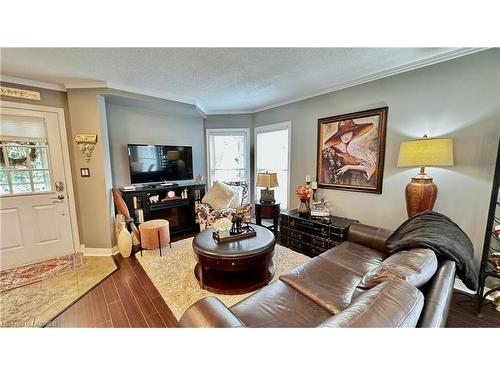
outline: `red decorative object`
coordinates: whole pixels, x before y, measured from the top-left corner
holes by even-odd
[[[297,197],[302,200],[305,199],[310,199],[311,197],[311,192],[308,185],[301,185],[297,187],[296,192]]]
[[[495,226],[493,231],[495,235],[499,238],[500,238],[500,224],[499,224]]]
[[[182,199],[181,197],[175,196],[171,198],[170,197],[166,197],[161,200],[161,201],[165,201],[176,200]]]

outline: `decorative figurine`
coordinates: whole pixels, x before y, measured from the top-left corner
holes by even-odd
[[[241,208],[237,208],[235,213],[232,218],[232,226],[230,232],[231,235],[237,234],[241,234],[242,232],[242,226],[244,210]]]

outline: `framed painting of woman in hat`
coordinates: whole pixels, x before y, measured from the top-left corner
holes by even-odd
[[[370,110],[318,119],[318,139],[317,180],[319,188],[350,190],[382,194],[382,187],[383,169],[385,145],[386,126],[388,107]]]

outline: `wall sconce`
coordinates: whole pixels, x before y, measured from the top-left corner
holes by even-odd
[[[87,162],[89,162],[93,151],[97,142],[97,134],[76,134],[74,140],[78,145],[80,152]]]

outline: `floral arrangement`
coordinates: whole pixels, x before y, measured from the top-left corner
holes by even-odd
[[[226,231],[230,229],[232,225],[232,221],[225,217],[215,221],[212,226],[215,229],[218,231]]]
[[[301,185],[297,187],[296,192],[297,197],[302,200],[303,199],[310,199],[311,197],[311,192],[308,185]]]

